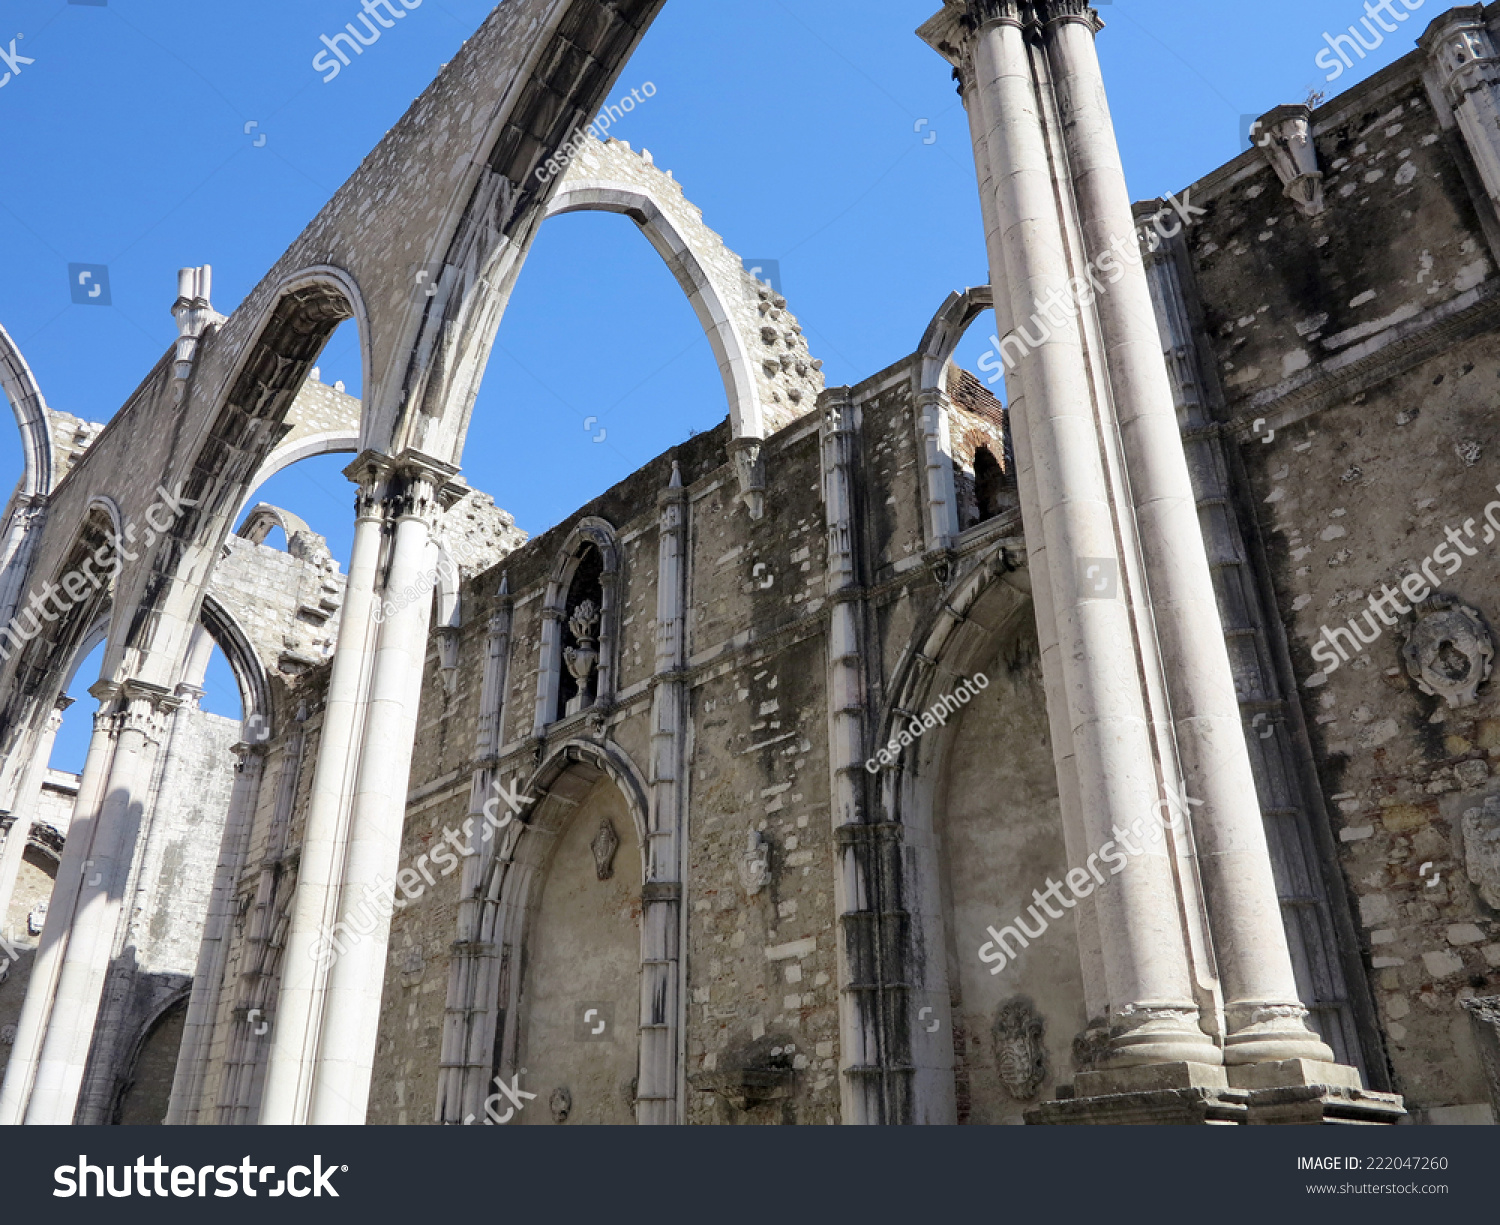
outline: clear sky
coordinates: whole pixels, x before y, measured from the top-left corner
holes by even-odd
[[[0,142],[6,169],[0,200],[0,321],[21,348],[52,407],[106,422],[173,341],[177,268],[212,264],[215,308],[230,313],[493,7],[489,0],[426,0],[329,83],[312,65],[320,40],[356,17],[360,0],[0,0],[0,53],[28,58],[0,89]],[[912,352],[948,292],[988,280],[966,120],[947,66],[913,34],[939,0],[669,0],[610,97],[652,82],[657,92],[614,130],[675,175],[710,224],[741,257],[779,263],[783,290],[831,384],[856,383]],[[571,214],[545,224],[507,311],[469,433],[463,473],[536,534],[692,432],[714,427],[729,411],[711,350],[675,280],[631,222],[617,215]],[[1330,97],[1402,56],[1445,4],[1420,0],[1394,34],[1331,83],[1325,39],[1365,17],[1365,0],[1125,0],[1097,6],[1107,25],[1098,42],[1131,190],[1140,199],[1177,191],[1238,154],[1245,118],[1324,89]],[[339,473],[348,458],[330,455],[289,469],[260,493],[304,517],[345,561],[352,532],[352,489]],[[98,660],[81,665],[55,764],[79,768]],[[321,360],[323,378],[360,392],[358,348],[342,328]],[[69,264],[107,265],[111,305],[72,303]],[[209,709],[238,714],[232,682],[220,660],[211,672]],[[9,486],[22,471],[16,432],[0,428],[0,481]],[[987,318],[974,326],[958,357],[973,369],[992,329]]]

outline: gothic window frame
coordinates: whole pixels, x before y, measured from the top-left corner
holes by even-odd
[[[580,712],[607,710],[613,701],[618,634],[617,591],[622,555],[614,527],[601,517],[588,516],[577,523],[554,559],[542,612],[543,623],[534,734],[541,738],[549,728],[576,716],[559,713],[569,595],[578,569],[589,549],[597,550],[602,565],[599,580],[601,590],[594,700]]]

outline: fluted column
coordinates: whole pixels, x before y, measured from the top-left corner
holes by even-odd
[[[28,1124],[68,1124],[73,1121],[114,945],[138,831],[152,777],[156,749],[162,744],[178,698],[157,686],[131,680],[123,685],[111,718],[115,746],[104,793],[93,813],[76,812],[72,836],[87,838],[90,853],[80,868],[78,891],[25,1115]]]
[[[1138,259],[1118,258],[1122,241],[1134,244],[1135,223],[1095,49],[1096,14],[1071,0],[1051,0],[1043,5],[1045,37],[1067,142],[1068,162],[1089,261],[1096,268],[1111,250],[1123,275],[1093,298],[1102,330],[1114,412],[1118,421],[1154,623],[1159,642],[1183,782],[1195,800],[1192,818],[1225,1003],[1225,1062],[1244,1063],[1300,1058],[1332,1061],[1332,1053],[1306,1025],[1307,1011],[1299,1000],[1216,598],[1144,268]]]

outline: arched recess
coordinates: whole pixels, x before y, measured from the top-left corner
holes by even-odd
[[[993,293],[988,285],[952,292],[931,321],[919,344],[915,391],[918,403],[918,444],[924,457],[926,476],[925,488],[928,511],[925,525],[929,550],[948,548],[965,528],[961,516],[950,415],[952,409],[946,377],[955,350],[970,326],[980,315],[993,308]]]
[[[589,516],[578,522],[557,554],[546,591],[534,734],[540,737],[550,725],[577,712],[565,708],[571,676],[565,677],[566,651],[576,648],[591,649],[581,641],[569,619],[582,599],[597,599],[596,631],[597,657],[591,689],[582,689],[579,710],[608,707],[613,698],[617,638],[616,595],[622,556],[613,526],[601,518]],[[586,577],[597,584],[597,594],[581,590],[579,579]]]
[[[492,865],[485,895],[492,903],[489,922],[500,965],[496,1009],[496,1073],[508,1083],[526,1067],[521,1086],[539,1094],[533,1110],[514,1121],[530,1123],[550,1122],[554,1090],[565,1089],[575,1121],[630,1122],[635,1116],[634,1082],[650,1035],[664,1023],[675,1031],[675,1012],[657,1009],[640,988],[642,951],[641,900],[645,871],[647,803],[644,779],[623,751],[614,744],[571,739],[551,753],[526,783],[522,793],[536,798],[509,847]]]
[[[50,495],[55,479],[54,451],[46,404],[36,379],[20,352],[4,328],[0,325],[0,388],[11,405],[21,437],[24,459],[24,471],[19,491],[22,498],[28,500]]]
[[[912,923],[910,1017],[913,1123],[1018,1123],[1023,1111],[1072,1074],[1072,1043],[1088,1022],[1074,913],[1054,921],[1034,948],[993,976],[978,955],[992,925],[1001,929],[1033,903],[1031,893],[1068,868],[1027,575],[1000,551],[958,584],[945,605],[919,625],[902,657],[876,729],[876,785],[884,812],[902,827],[906,876],[901,886]],[[923,713],[939,711],[942,717],[923,729]],[[1031,1083],[1039,1059],[1046,1078]],[[1029,1017],[1043,1022],[1039,1036]]]
[[[122,1068],[109,1120],[113,1125],[151,1125],[166,1123],[174,1070],[182,1040],[188,1002],[188,988],[184,987],[165,1002],[146,1023]]]

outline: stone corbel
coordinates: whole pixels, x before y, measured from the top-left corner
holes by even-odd
[[[1260,118],[1252,128],[1253,139],[1284,184],[1284,193],[1305,217],[1315,217],[1324,212],[1323,179],[1313,138],[1310,108],[1305,104],[1279,106]]]
[[[1484,5],[1476,4],[1452,9],[1434,21],[1417,43],[1428,55],[1443,98],[1451,109],[1481,176],[1486,191],[1500,209],[1500,115],[1500,56],[1484,19]]]
[[[741,488],[741,497],[753,520],[760,520],[764,514],[765,472],[762,439],[747,437],[732,439],[728,445],[728,450]]]

